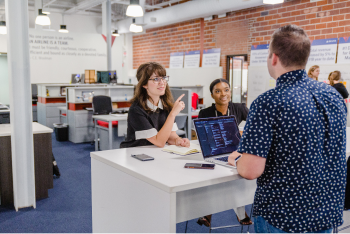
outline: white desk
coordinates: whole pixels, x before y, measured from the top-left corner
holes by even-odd
[[[109,149],[113,149],[113,144],[112,125],[112,121],[118,121],[118,136],[124,136],[124,133],[128,132],[127,131],[127,114],[112,114],[110,115],[93,115],[92,117],[94,121],[95,125],[95,151],[98,151],[98,143],[97,120],[101,120],[109,123],[108,127],[109,125],[108,131],[109,135],[108,140],[109,138]]]
[[[36,122],[32,122],[32,126],[33,134],[51,133],[54,131],[52,129],[40,124]],[[9,124],[0,124],[0,136],[11,136],[11,125]]]
[[[189,156],[180,156],[164,152],[154,146],[111,150],[107,151],[91,152],[92,196],[92,212],[93,232],[135,233],[152,232],[176,232],[176,223],[223,211],[253,203],[256,186],[256,180],[249,181],[242,178],[238,175],[237,170],[217,165],[215,170],[184,169],[185,163],[202,161],[201,153]],[[143,162],[135,159],[129,155],[144,153],[155,158],[155,160]]]

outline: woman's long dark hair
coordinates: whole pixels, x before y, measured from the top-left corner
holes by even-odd
[[[147,85],[148,81],[150,78],[154,73],[158,76],[162,77],[166,76],[166,71],[164,67],[160,64],[155,62],[149,62],[147,63],[141,64],[137,70],[136,78],[137,76],[138,83],[135,89],[135,93],[133,98],[131,99],[131,103],[138,102],[141,106],[142,108],[148,112],[149,112],[153,111],[147,106],[147,100],[151,98],[150,97],[147,92],[147,91],[143,86]],[[169,87],[168,83],[167,82],[164,95],[159,98],[162,102],[164,110],[168,111],[169,112],[172,110],[173,106],[173,102],[174,102],[172,94]]]

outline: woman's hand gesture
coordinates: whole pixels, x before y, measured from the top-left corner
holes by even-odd
[[[171,112],[172,114],[176,116],[177,115],[181,112],[180,111],[184,109],[185,107],[185,103],[182,101],[181,100],[185,95],[186,94],[182,94],[175,102],[173,106],[173,108]]]

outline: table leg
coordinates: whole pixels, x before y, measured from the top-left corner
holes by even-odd
[[[112,150],[113,148],[113,141],[112,126],[112,121],[109,121],[109,149]]]
[[[97,119],[94,119],[95,131],[95,151],[98,151],[98,140],[97,125]]]

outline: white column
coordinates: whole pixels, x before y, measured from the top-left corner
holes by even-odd
[[[108,0],[106,2],[106,28],[107,46],[107,70],[112,70],[112,66],[111,49],[111,29],[111,2],[112,1]]]
[[[8,64],[10,91],[10,104],[11,138],[12,160],[14,200],[14,205],[17,212],[19,208],[30,207],[36,207],[35,190],[34,158],[33,145],[32,116],[31,93],[30,68],[29,54],[28,17],[28,0],[5,0],[7,28]]]
[[[34,21],[38,15],[38,11],[39,9],[43,9],[42,0],[35,0],[34,3],[34,17],[35,15]],[[43,27],[42,25],[38,25],[34,23],[35,25],[35,29],[42,29]]]

